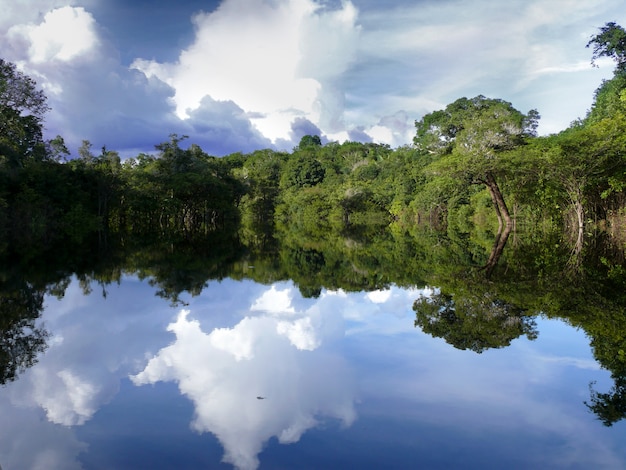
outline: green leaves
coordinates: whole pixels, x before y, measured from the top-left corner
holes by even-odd
[[[524,144],[527,138],[535,135],[539,114],[534,110],[525,115],[516,109],[508,102],[498,99],[491,99],[480,95],[473,98],[460,98],[442,110],[428,114],[416,123],[417,132],[413,142],[422,154],[432,155],[432,162],[423,171],[433,178],[454,178],[466,186],[473,184],[484,184],[490,191],[499,223],[511,224],[511,218],[497,179],[510,173],[511,167],[507,160],[508,152]]]
[[[45,96],[41,90],[37,90],[35,81],[18,70],[15,65],[0,58],[0,163],[5,163],[11,168],[21,167],[29,159],[43,159],[45,155],[45,150],[42,131],[43,117],[48,110]]]
[[[591,64],[596,65],[596,60],[602,57],[610,57],[616,62],[618,71],[626,69],[626,30],[620,26],[613,22],[609,22],[599,29],[601,31],[590,39],[586,46],[587,48],[592,47],[593,49]]]

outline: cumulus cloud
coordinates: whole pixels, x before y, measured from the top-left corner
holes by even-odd
[[[355,7],[346,1],[339,10],[328,10],[311,0],[282,0],[277,2],[225,0],[215,12],[198,14],[193,18],[196,34],[194,43],[182,52],[177,63],[158,63],[154,61],[137,59],[132,66],[149,76],[155,76],[172,86],[175,91],[174,100],[178,116],[185,120],[207,95],[216,100],[231,100],[245,111],[254,115],[252,121],[262,134],[272,140],[291,141],[292,122],[298,118],[305,118],[316,124],[324,132],[331,132],[342,126],[343,92],[336,81],[349,65],[356,49],[358,29],[355,23],[357,15]]]
[[[229,98],[219,101],[203,96],[185,121],[176,116],[175,89],[156,77],[122,65],[119,60],[119,54],[107,40],[92,14],[83,7],[63,6],[40,14],[29,21],[12,25],[0,38],[0,43],[9,53],[7,59],[15,62],[27,73],[36,79],[47,95],[52,110],[46,121],[46,132],[50,137],[61,133],[71,151],[75,151],[83,139],[89,140],[98,148],[103,145],[121,151],[122,156],[133,156],[140,151],[154,150],[154,145],[167,139],[170,133],[191,135],[193,143],[197,143],[208,153],[220,156],[237,151],[251,151],[272,146],[271,141],[265,137],[253,126],[249,115]]]
[[[173,92],[163,83],[156,80],[148,80],[144,75],[121,66],[116,57],[116,53],[102,37],[100,29],[91,13],[80,7],[65,6],[47,12],[39,21],[14,25],[3,38],[13,52],[8,59],[14,61],[27,73],[35,78],[46,93],[52,110],[45,123],[49,135],[62,134],[71,150],[75,150],[83,139],[88,139],[97,146],[145,147],[146,140],[150,139],[150,147],[167,137],[167,129],[177,130],[176,125],[181,126],[172,119],[172,108],[167,100]]]
[[[414,426],[432,426],[462,434],[470,425],[478,432],[490,433],[495,429],[528,439],[530,449],[549,438],[564,443],[556,452],[550,453],[547,467],[554,462],[584,462],[588,467],[619,466],[622,459],[616,456],[617,441],[595,436],[582,402],[588,392],[585,377],[609,377],[607,371],[597,371],[584,333],[555,320],[540,320],[541,341],[520,340],[509,348],[477,355],[451,348],[445,342],[420,333],[413,325],[412,301],[431,290],[406,289],[395,286],[380,291],[354,293],[323,291],[317,299],[304,299],[291,281],[266,286],[249,281],[212,281],[201,294],[190,301],[190,311],[177,312],[153,295],[152,285],[125,277],[119,287],[111,286],[106,300],[96,294],[84,299],[76,281],[71,284],[63,301],[48,297],[43,319],[53,338],[45,354],[15,382],[7,385],[0,397],[0,414],[9,426],[0,426],[0,453],[7,468],[79,468],[77,455],[86,449],[70,426],[88,426],[92,416],[118,393],[119,382],[130,375],[136,386],[171,380],[194,405],[193,431],[214,433],[224,447],[224,460],[242,468],[256,468],[264,443],[273,438],[284,444],[298,442],[306,431],[328,421],[348,426],[356,419],[355,403],[357,395],[365,410],[364,421],[375,413],[377,418]],[[429,441],[445,449],[450,442]]]
[[[279,290],[276,286],[272,286],[269,290],[263,293],[260,297],[256,299],[251,307],[251,311],[260,311],[279,315],[282,314],[292,314],[296,312],[292,304],[292,293],[290,289],[286,288]]]
[[[0,413],[3,423],[0,427],[0,448],[1,464],[3,469],[56,469],[79,470],[83,468],[78,459],[79,453],[87,450],[86,444],[79,441],[72,430],[66,427],[61,427],[41,419],[39,413],[33,413],[31,408],[17,407],[9,400],[9,394],[1,394],[0,399]]]
[[[393,147],[404,145],[411,142],[414,132],[414,122],[409,120],[407,113],[403,111],[399,111],[391,115],[382,117],[378,123],[365,131],[366,134],[370,136],[373,141],[389,145]]]
[[[91,51],[97,44],[98,40],[94,28],[95,20],[83,7],[74,8],[66,6],[47,12],[40,24],[22,24],[11,27],[8,32],[9,37],[14,36],[20,36],[29,43],[29,60],[35,64],[52,61],[70,61]]]
[[[321,137],[322,143],[326,143],[327,140],[319,127],[309,120],[303,117],[298,117],[293,120],[291,124],[291,130],[290,134],[291,142],[285,142],[282,146],[286,148],[288,144],[298,145],[303,136],[310,135],[316,135]]]
[[[272,148],[274,144],[253,125],[249,115],[233,101],[217,101],[208,96],[202,98],[199,107],[189,112],[189,118],[183,123],[191,128],[184,134],[193,136],[194,142],[213,154],[220,156],[237,151],[248,152],[264,148]]]

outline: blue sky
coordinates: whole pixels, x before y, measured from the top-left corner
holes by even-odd
[[[542,135],[560,131],[587,112],[599,83],[612,75],[613,64],[607,60],[592,68],[586,42],[606,21],[626,25],[626,3],[622,0],[512,0],[508,2],[445,0],[390,0],[383,2],[368,0],[195,0],[174,2],[166,0],[0,0],[0,48],[5,59],[16,63],[45,89],[52,109],[46,120],[46,137],[63,136],[74,155],[83,138],[91,141],[96,149],[104,145],[126,156],[152,150],[171,133],[186,134],[212,156],[264,148],[291,150],[305,133],[319,133],[326,140],[374,141],[394,147],[411,143],[415,120],[464,96],[484,95],[509,101],[524,113],[536,107],[542,116],[539,129]]]

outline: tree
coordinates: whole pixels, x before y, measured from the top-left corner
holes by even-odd
[[[306,135],[301,138],[298,148],[302,149],[310,147],[318,147],[322,145],[320,137],[317,135]]]
[[[600,393],[593,389],[593,382],[590,386],[590,401],[585,403],[589,410],[594,413],[597,417],[605,426],[610,427],[617,422],[623,419],[626,415],[626,381],[622,376],[616,380],[614,385],[608,393]]]
[[[88,165],[92,164],[95,157],[91,151],[93,144],[88,140],[82,140],[81,146],[78,148],[78,152],[80,160],[84,162],[84,163]]]
[[[319,161],[315,157],[315,155],[308,152],[297,153],[287,160],[281,182],[286,189],[291,187],[300,188],[312,187],[323,181],[325,176],[325,170]]]
[[[44,114],[50,109],[46,103],[46,98],[42,91],[37,89],[35,81],[17,69],[15,64],[0,59],[0,161],[3,161],[11,167],[18,167],[23,166],[24,161],[30,158],[45,157],[45,150],[42,131]]]
[[[59,162],[62,160],[66,160],[70,153],[65,144],[63,137],[58,134],[54,139],[50,139],[46,141],[46,152],[50,160],[57,162]]]
[[[613,22],[609,22],[599,29],[601,31],[590,39],[586,46],[588,48],[593,46],[593,50],[591,63],[595,66],[598,58],[605,57],[609,57],[616,62],[618,72],[626,71],[626,30],[622,27]]]
[[[442,110],[436,111],[425,116],[415,124],[417,130],[414,143],[420,153],[434,156],[434,162],[426,169],[436,175],[445,175],[460,179],[465,184],[484,184],[490,193],[499,224],[512,225],[512,220],[498,182],[498,177],[504,173],[507,167],[504,152],[515,148],[525,143],[526,138],[535,135],[539,113],[533,109],[526,115],[517,110],[508,102],[479,95],[473,99],[460,98]]]

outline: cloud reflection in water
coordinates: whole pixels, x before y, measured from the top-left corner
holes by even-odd
[[[156,298],[149,284],[128,277],[117,287],[111,286],[106,301],[96,294],[84,298],[75,282],[61,302],[48,297],[48,308],[42,318],[52,335],[50,346],[39,362],[0,392],[0,462],[4,468],[90,468],[120,468],[114,458],[145,459],[146,453],[158,456],[169,454],[188,463],[199,457],[215,464],[222,451],[212,454],[216,441],[207,435],[193,437],[188,431],[189,416],[162,389],[178,389],[194,413],[190,427],[197,433],[215,434],[224,449],[223,460],[241,468],[257,468],[260,459],[266,465],[290,468],[285,459],[306,455],[313,467],[330,468],[347,459],[359,468],[403,468],[407,462],[420,461],[425,468],[454,468],[459,461],[510,463],[513,459],[538,468],[624,468],[623,428],[605,429],[584,408],[589,380],[599,380],[599,387],[607,388],[608,373],[598,370],[584,334],[557,320],[539,320],[539,340],[518,339],[505,349],[476,354],[455,349],[441,339],[422,334],[413,324],[412,304],[421,291],[394,287],[383,291],[350,293],[323,291],[318,299],[304,299],[291,281],[265,285],[249,281],[224,280],[209,283],[201,295],[189,299],[189,311],[177,311]],[[145,403],[146,396],[167,396],[168,402]],[[144,432],[165,423],[182,427],[157,429],[153,435]],[[158,448],[173,438],[183,447]],[[156,468],[167,468],[167,461],[155,458]],[[153,393],[142,385],[160,383]],[[124,429],[120,417],[132,427]],[[330,422],[322,431],[313,429]],[[452,453],[451,442],[458,446]]]
[[[136,385],[153,384],[159,381],[176,381],[182,393],[194,403],[195,413],[191,428],[199,432],[211,432],[219,439],[225,450],[223,460],[241,469],[253,469],[259,466],[258,455],[267,441],[273,437],[283,444],[297,442],[305,431],[317,425],[321,419],[337,419],[345,426],[351,425],[356,416],[354,405],[355,397],[354,379],[344,359],[336,350],[333,339],[343,336],[343,318],[331,310],[319,308],[317,304],[306,310],[299,311],[291,304],[290,289],[279,290],[273,286],[253,303],[250,310],[256,316],[247,316],[231,328],[217,328],[209,333],[202,331],[199,320],[190,319],[189,310],[182,310],[176,320],[167,327],[176,337],[174,343],[160,350],[148,363],[144,370],[131,378]]]

